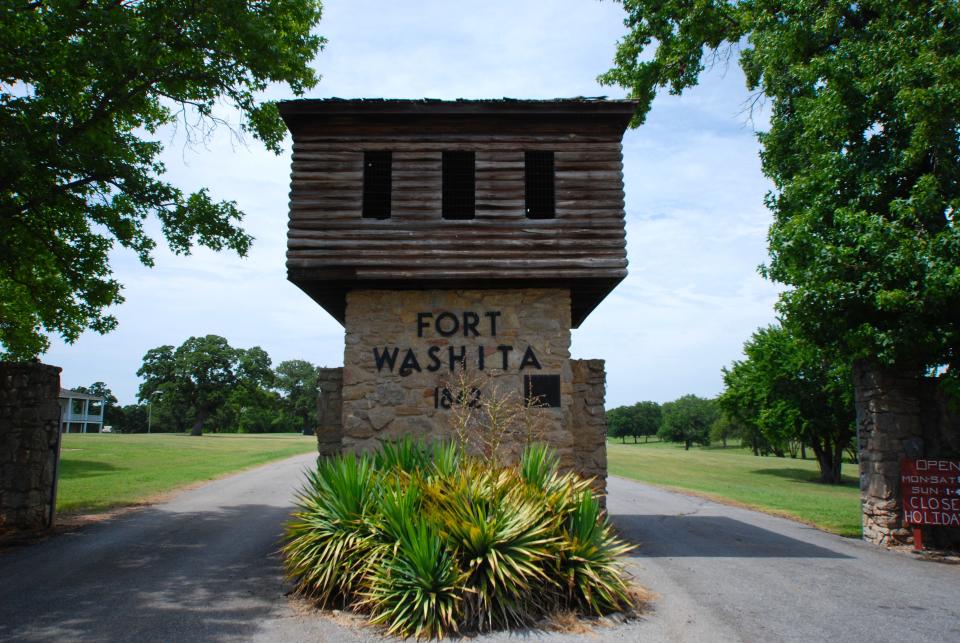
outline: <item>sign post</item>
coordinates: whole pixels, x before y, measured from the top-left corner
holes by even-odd
[[[921,526],[960,527],[960,461],[913,459],[903,459],[901,463],[901,489],[904,523],[913,526],[914,551],[921,551],[923,547]]]

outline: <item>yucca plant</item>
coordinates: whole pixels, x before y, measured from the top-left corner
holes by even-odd
[[[461,462],[462,450],[456,443],[449,441],[440,441],[433,444],[431,456],[431,461],[433,469],[432,473],[442,478],[453,475],[457,470]]]
[[[519,462],[519,472],[524,481],[538,489],[546,489],[547,482],[557,474],[558,464],[555,451],[547,445],[542,443],[534,443],[525,447]]]
[[[500,467],[488,460],[467,456],[458,443],[439,443],[428,446],[407,438],[386,445],[378,456],[344,456],[322,460],[298,500],[298,507],[289,525],[283,550],[288,575],[297,581],[297,590],[324,605],[342,604],[370,612],[372,622],[384,625],[389,633],[418,638],[528,624],[553,611],[573,609],[596,615],[630,607],[630,595],[618,556],[630,549],[614,536],[586,479],[560,471],[555,451],[543,445],[529,445],[516,467]]]
[[[606,517],[602,515],[599,502],[589,490],[583,490],[577,497],[572,510],[566,518],[562,532],[562,544],[557,557],[558,570],[569,604],[592,614],[598,615],[628,608],[631,600],[628,586],[625,580],[622,565],[617,558],[633,549],[614,535]]]
[[[381,449],[374,456],[374,464],[377,469],[383,471],[390,469],[395,469],[410,473],[421,470],[431,462],[431,452],[420,442],[409,436],[405,436],[396,441],[383,443]]]
[[[458,631],[459,605],[462,599],[464,574],[460,571],[442,539],[435,533],[424,519],[413,516],[404,526],[392,554],[379,558],[360,606],[370,609],[373,623],[386,626],[387,633],[419,638],[442,637],[448,633]]]
[[[408,525],[421,514],[422,502],[422,496],[421,487],[414,478],[413,482],[408,476],[395,475],[391,478],[381,479],[382,491],[379,504],[379,521],[377,525],[380,533],[380,538],[383,543],[389,545],[394,545],[404,537]]]
[[[371,460],[368,456],[347,455],[319,460],[317,472],[308,472],[308,483],[298,496],[293,518],[286,527],[286,544],[282,547],[287,577],[297,581],[297,590],[316,599],[320,605],[346,604],[353,600],[379,554],[371,517],[375,513],[378,488]]]
[[[493,472],[488,469],[485,476],[468,469],[448,479],[441,493],[435,493],[426,514],[429,520],[439,526],[461,567],[467,575],[464,585],[467,592],[463,604],[465,626],[471,629],[487,630],[496,627],[526,624],[546,610],[533,588],[549,582],[543,561],[551,555],[551,544],[556,540],[554,520],[545,513],[537,495],[523,486],[513,470]]]
[[[543,444],[534,443],[526,447],[522,453],[518,467],[520,476],[527,485],[540,492],[548,513],[563,519],[573,511],[577,500],[583,492],[590,490],[590,480],[569,472],[560,474],[558,460],[555,450]]]

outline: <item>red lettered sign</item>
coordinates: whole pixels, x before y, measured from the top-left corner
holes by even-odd
[[[901,460],[901,490],[905,522],[914,526],[925,525],[960,527],[960,461],[912,459]]]

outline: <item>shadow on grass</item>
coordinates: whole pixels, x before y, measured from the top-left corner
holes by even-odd
[[[59,475],[61,481],[66,480],[88,478],[95,477],[121,470],[123,468],[107,463],[98,461],[76,460],[62,460],[60,464]]]
[[[768,468],[751,470],[750,473],[755,474],[772,476],[792,480],[798,482],[809,483],[822,486],[855,487],[859,485],[858,479],[851,476],[843,476],[841,485],[827,485],[820,481],[819,471],[796,468]]]

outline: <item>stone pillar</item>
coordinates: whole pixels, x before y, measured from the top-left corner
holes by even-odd
[[[605,374],[604,361],[599,359],[571,360],[573,379],[573,420],[572,429],[574,444],[575,471],[584,476],[595,478],[594,488],[600,493],[605,494],[607,470],[606,443],[607,424],[605,414]]]
[[[883,546],[910,542],[912,532],[904,526],[899,481],[901,459],[924,457],[923,428],[921,422],[921,378],[912,372],[884,368],[865,362],[857,362],[854,366],[855,401],[860,457],[860,483],[863,520],[863,539]]]
[[[0,363],[0,533],[39,530],[50,526],[51,504],[55,472],[57,466],[61,410],[59,402],[61,368],[37,363]]]
[[[317,406],[317,424],[315,432],[318,444],[318,452],[322,455],[333,455],[339,453],[342,448],[342,400],[343,368],[319,368]]]

